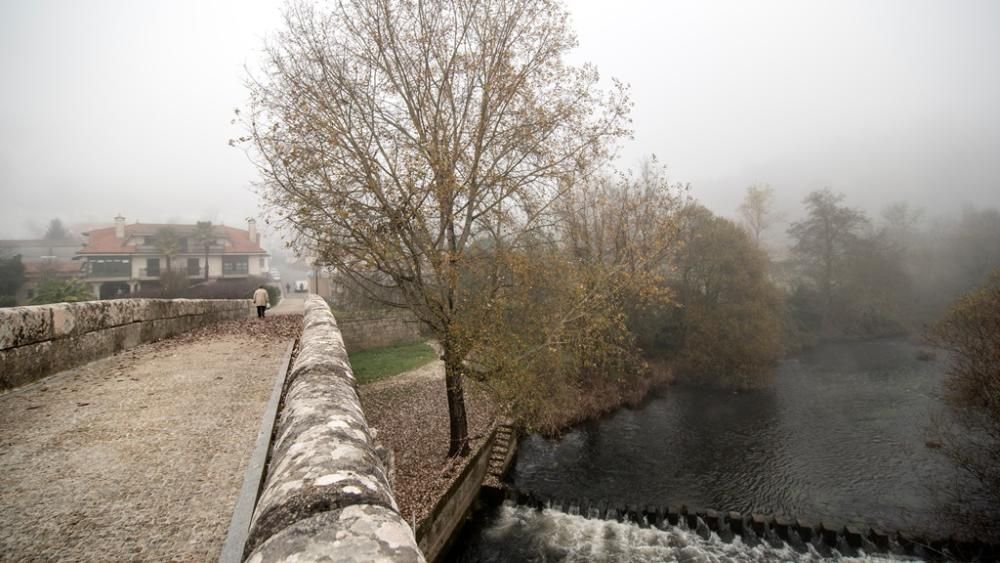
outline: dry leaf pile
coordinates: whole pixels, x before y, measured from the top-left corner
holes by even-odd
[[[393,449],[395,456],[395,476],[394,491],[402,516],[412,525],[418,524],[428,514],[472,456],[454,460],[448,458],[449,423],[442,362],[435,362],[427,366],[384,382],[362,386],[359,390],[363,408],[370,425],[378,430],[378,441]],[[485,389],[468,380],[466,384],[466,405],[469,422],[470,444],[473,452],[487,437],[497,412],[495,403]],[[437,370],[430,378],[426,370]]]
[[[271,316],[261,319],[254,317],[229,320],[211,324],[196,329],[173,337],[162,342],[184,343],[223,336],[231,336],[244,337],[251,340],[286,341],[298,338],[301,334],[303,318],[301,314]]]

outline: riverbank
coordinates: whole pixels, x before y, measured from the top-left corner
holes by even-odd
[[[395,455],[394,493],[402,515],[415,530],[460,474],[472,457],[451,458],[447,456],[449,441],[449,421],[445,390],[443,361],[436,360],[417,369],[390,378],[359,386],[359,394],[369,425],[378,431],[377,440],[391,449]],[[498,406],[485,387],[466,378],[466,407],[468,415],[470,446],[475,452],[488,437],[499,412]]]
[[[622,408],[635,408],[647,401],[659,390],[669,387],[675,380],[674,372],[668,364],[662,361],[646,360],[648,371],[645,375],[623,374],[606,378],[588,380],[588,388],[578,386],[567,389],[559,389],[559,395],[533,397],[540,400],[534,406],[512,405],[511,414],[513,421],[519,432],[526,434],[535,433],[549,437],[557,436],[577,425],[599,419]]]

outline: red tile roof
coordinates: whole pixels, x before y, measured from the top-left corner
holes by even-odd
[[[256,253],[266,253],[256,241],[251,241],[247,230],[238,229],[226,226],[222,226],[231,245],[226,247],[225,252]]]
[[[191,234],[195,230],[195,225],[142,224],[135,223],[125,225],[125,237],[120,239],[115,236],[115,227],[110,227],[92,230],[86,233],[87,240],[83,247],[77,254],[129,254],[137,252],[135,244],[127,244],[133,236],[147,236],[155,234],[159,229],[169,227],[182,236]],[[247,230],[217,225],[212,228],[219,236],[223,236],[228,240],[229,244],[225,246],[225,253],[266,253],[256,241],[251,241]]]

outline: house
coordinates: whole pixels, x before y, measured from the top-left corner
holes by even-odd
[[[24,266],[24,284],[20,287],[15,296],[19,305],[27,305],[35,298],[38,288],[44,280],[53,278],[64,279],[78,278],[82,276],[81,263],[72,260],[62,259],[21,259]]]
[[[20,256],[24,269],[24,282],[18,289],[14,296],[18,305],[28,305],[35,296],[42,279],[49,277],[70,278],[81,275],[81,264],[73,259],[81,246],[81,240],[72,238],[65,239],[32,239],[0,240],[0,257]]]
[[[180,272],[193,280],[214,280],[266,275],[269,270],[269,254],[261,248],[255,220],[250,219],[246,230],[220,225],[207,225],[211,235],[206,245],[200,238],[199,230],[206,227],[199,225],[126,223],[124,217],[118,216],[113,227],[97,229],[84,233],[86,241],[81,249],[76,252],[76,258],[82,261],[83,280],[93,285],[95,296],[103,299],[123,296],[146,287],[159,287],[161,275],[167,271]],[[165,240],[168,229],[176,236],[172,241]]]

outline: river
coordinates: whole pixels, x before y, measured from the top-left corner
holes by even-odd
[[[609,416],[577,426],[555,440],[532,435],[521,442],[509,480],[517,489],[565,499],[585,497],[641,505],[679,505],[745,513],[784,514],[813,522],[877,524],[887,529],[922,530],[947,535],[951,525],[940,516],[936,490],[957,477],[947,461],[924,444],[930,415],[938,408],[944,361],[918,361],[916,346],[903,340],[827,344],[780,363],[774,384],[765,390],[735,393],[685,386],[672,386],[636,409],[622,409]],[[519,507],[504,506],[481,512],[465,530],[452,556],[455,561],[558,561],[767,560],[810,559],[816,555],[781,551],[757,552],[745,546],[703,540],[684,530],[659,530],[592,520],[548,510],[540,513]]]

